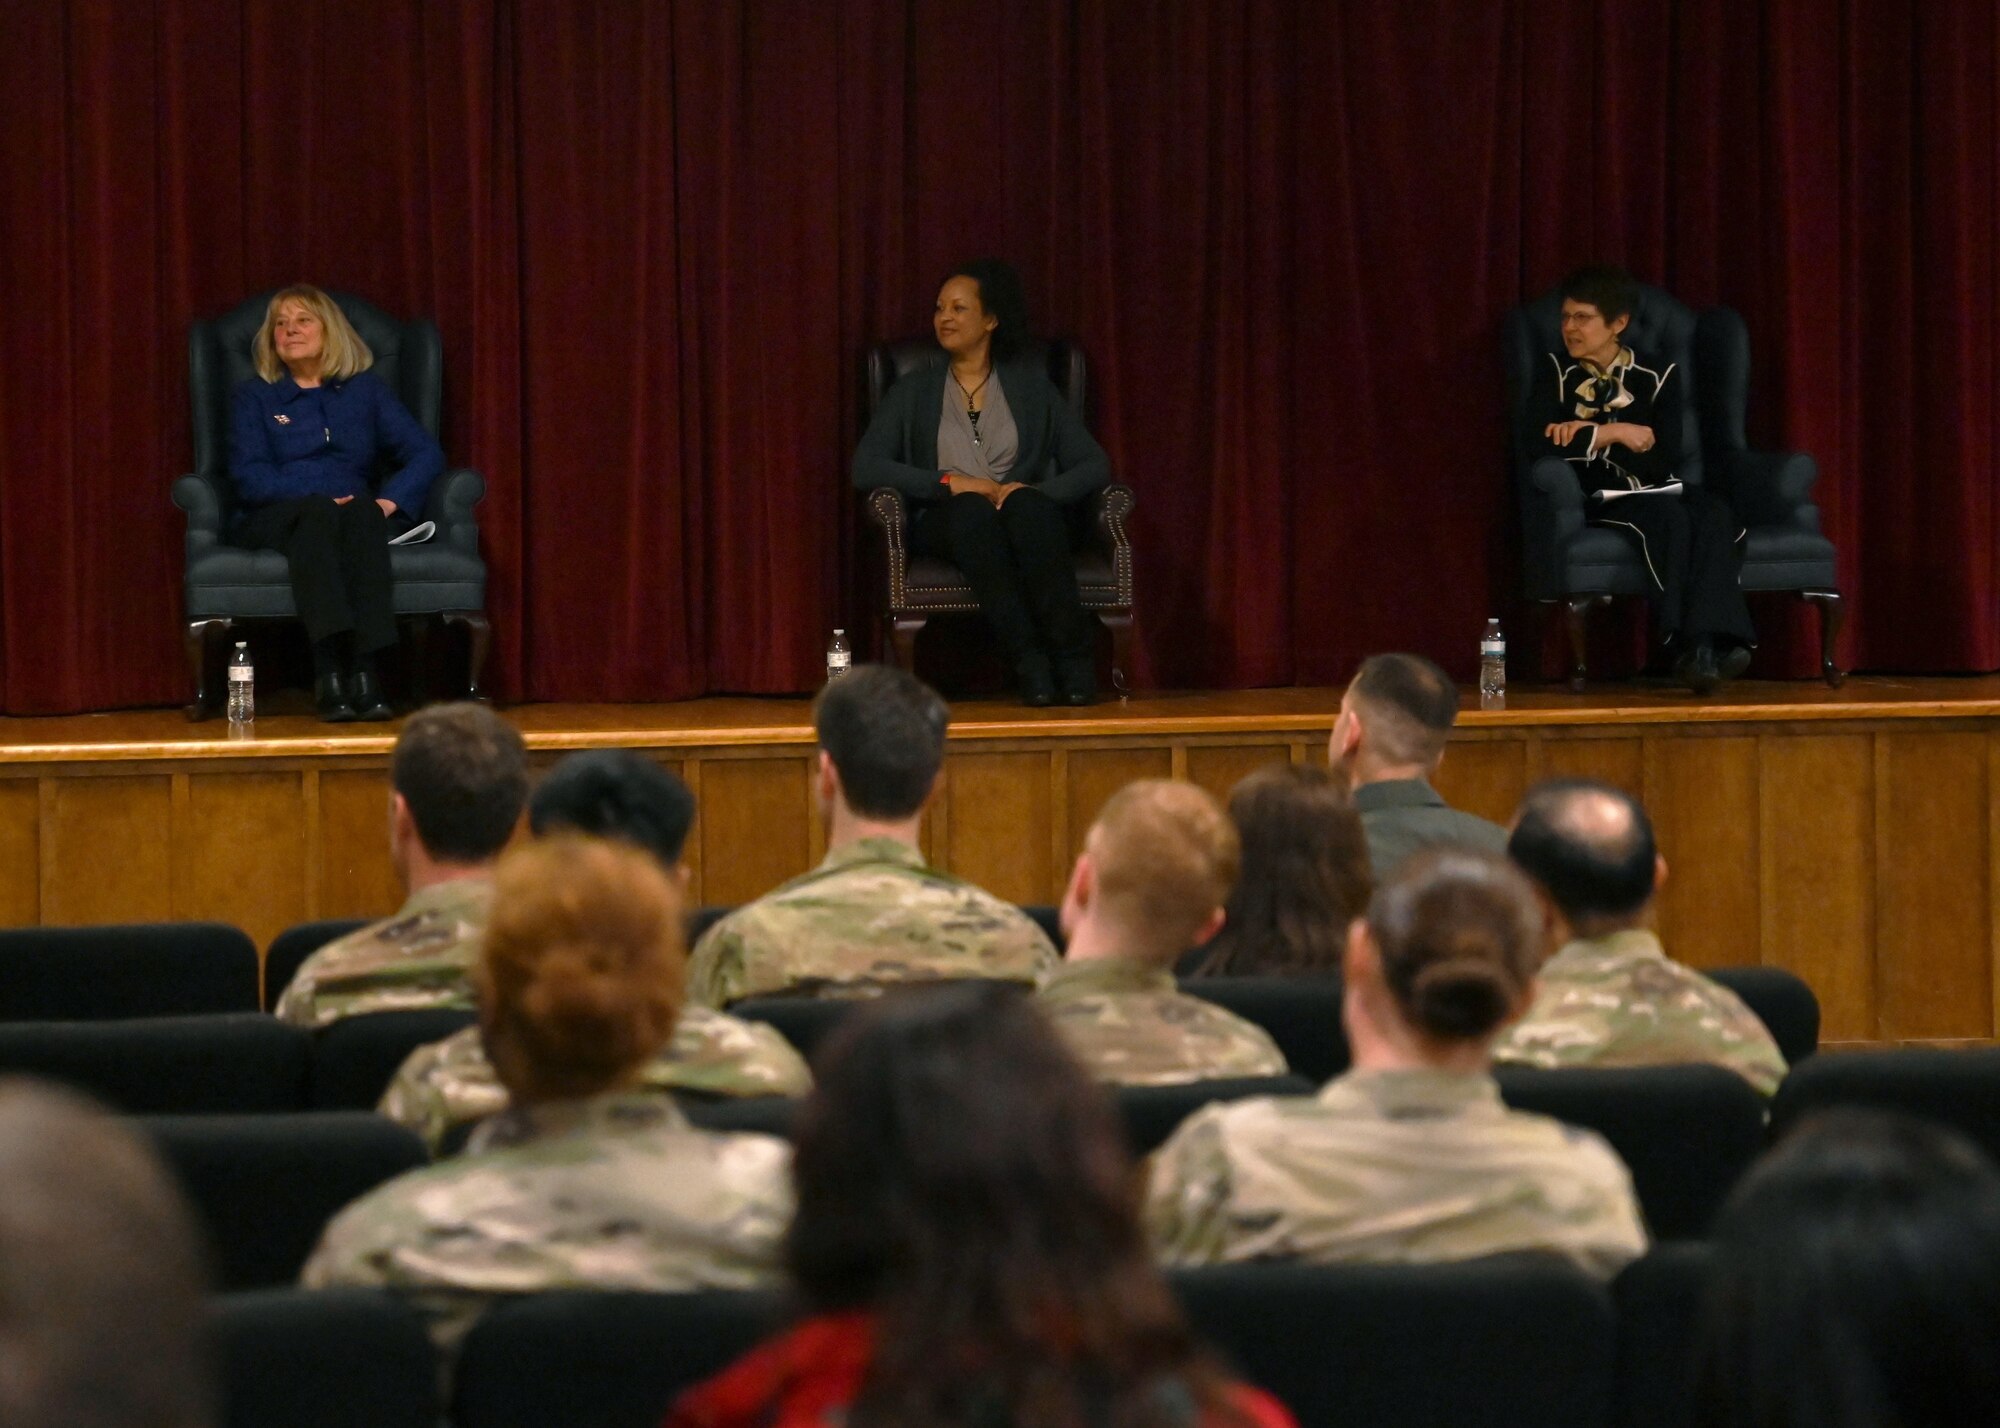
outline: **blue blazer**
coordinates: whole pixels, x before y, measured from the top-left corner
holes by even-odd
[[[394,501],[400,512],[420,519],[430,486],[445,464],[440,446],[379,377],[365,371],[345,380],[302,389],[288,373],[272,384],[254,376],[237,387],[232,400],[230,470],[240,505],[253,508],[310,495],[381,497]],[[377,491],[373,483],[379,467],[389,468]]]

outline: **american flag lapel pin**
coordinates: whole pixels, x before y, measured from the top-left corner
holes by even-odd
[[[287,414],[280,413],[274,415],[274,420],[280,424],[289,424],[290,419]]]

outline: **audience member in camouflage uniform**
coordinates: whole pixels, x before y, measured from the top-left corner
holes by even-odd
[[[1237,830],[1213,797],[1192,784],[1150,779],[1129,785],[1109,800],[1085,839],[1061,907],[1068,948],[1063,966],[1046,981],[1038,1000],[1093,1076],[1116,1085],[1154,1085],[1286,1073],[1285,1058],[1265,1031],[1219,1006],[1179,992],[1171,969],[1182,953],[1209,940],[1221,926],[1240,857]]]
[[[869,996],[894,983],[974,978],[1034,983],[1053,965],[1054,950],[1036,924],[1016,907],[927,865],[918,849],[922,816],[941,769],[949,710],[933,691],[899,669],[869,664],[826,686],[813,713],[819,742],[816,794],[829,848],[822,865],[721,919],[698,941],[690,965],[690,1000],[717,1007],[760,994]]]
[[[1350,935],[1343,1013],[1354,1065],[1313,1098],[1265,1098],[1209,1107],[1186,1120],[1154,1158],[1147,1216],[1158,1254],[1173,1266],[1253,1260],[1433,1262],[1515,1251],[1555,1251],[1603,1278],[1643,1252],[1646,1242],[1627,1169],[1595,1135],[1504,1107],[1488,1069],[1492,1039],[1529,1002],[1543,928],[1532,889],[1502,857],[1469,850],[1432,850],[1406,861],[1377,893],[1368,916]]]
[[[501,861],[477,981],[487,1046],[514,1108],[476,1131],[466,1156],[398,1178],[354,1203],[333,1221],[303,1274],[306,1286],[361,1285],[399,1290],[427,1312],[440,1347],[452,1349],[485,1306],[497,1298],[566,1287],[668,1291],[758,1286],[774,1279],[778,1242],[791,1210],[787,1147],[772,1138],[693,1130],[668,1098],[631,1091],[671,1033],[682,1003],[682,905],[676,888],[650,856],[607,840],[560,835],[531,843]]]
[[[475,959],[489,904],[491,866],[515,830],[527,789],[524,749],[519,733],[489,709],[473,702],[432,706],[410,717],[398,739],[392,763],[390,848],[395,867],[410,896],[397,915],[362,928],[316,951],[300,969],[275,1008],[280,1020],[316,1029],[348,1016],[375,1012],[471,1006],[468,970]]]
[[[1417,655],[1390,653],[1365,659],[1345,692],[1329,742],[1329,762],[1346,773],[1367,838],[1375,878],[1378,882],[1414,851],[1444,844],[1469,846],[1499,853],[1505,847],[1507,832],[1489,820],[1449,807],[1430,783],[1442,763],[1458,710],[1458,689],[1440,667]]]
[[[1788,1067],[1769,1030],[1731,990],[1668,958],[1652,926],[1655,894],[1667,874],[1647,814],[1629,795],[1607,785],[1573,779],[1548,782],[1531,791],[1518,815],[1508,851],[1541,889],[1559,950],[1542,966],[1540,993],[1527,1016],[1500,1040],[1495,1059],[1543,1067],[1711,1063],[1738,1073],[1764,1095],[1775,1092]]]
[[[529,802],[529,824],[537,837],[565,831],[624,840],[651,854],[678,887],[686,884],[681,855],[696,812],[692,795],[676,776],[634,751],[606,750],[575,753],[560,761],[537,786]],[[804,1059],[774,1028],[705,1007],[686,1007],[669,1041],[644,1069],[640,1083],[647,1090],[727,1097],[798,1096],[810,1090],[811,1078]],[[384,1096],[379,1112],[417,1131],[437,1155],[454,1129],[499,1112],[507,1103],[476,1026],[411,1054]],[[470,1005],[469,981],[463,992]]]

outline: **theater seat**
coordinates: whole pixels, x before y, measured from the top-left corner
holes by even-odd
[[[1858,1106],[1902,1113],[1950,1126],[1980,1145],[1991,1156],[2000,1157],[2000,1049],[1910,1049],[1853,1052],[1814,1058],[1788,1075],[1775,1097],[1772,1110],[1772,1135],[1780,1137],[1811,1113],[1839,1106]]]
[[[443,1040],[474,1022],[476,1014],[467,1010],[438,1009],[373,1013],[342,1019],[313,1033],[310,1104],[321,1110],[374,1110],[405,1059],[417,1048]]]
[[[1349,1050],[1341,1018],[1342,984],[1338,977],[1222,976],[1184,978],[1179,984],[1182,992],[1208,1000],[1264,1028],[1280,1046],[1292,1071],[1320,1085],[1348,1068]]]
[[[703,905],[688,913],[686,921],[686,946],[691,950],[703,935],[717,922],[735,910],[735,905]]]
[[[297,1111],[305,1108],[309,1043],[305,1034],[258,1012],[208,1016],[157,1018],[104,1022],[25,1022],[0,1025],[0,1072],[38,1075],[79,1088],[120,1111],[132,1114],[252,1113]]]
[[[1059,951],[1065,947],[1066,941],[1060,927],[1060,908],[1052,905],[1021,905],[1020,910],[1041,929],[1054,947]]]
[[[226,1295],[213,1303],[209,1325],[221,1396],[220,1428],[434,1428],[440,1421],[436,1356],[419,1314],[405,1302],[391,1295],[356,1290],[308,1291],[284,1289]]]
[[[1218,1349],[1244,1379],[1271,1391],[1289,1406],[1303,1428],[1536,1428],[1604,1424],[1612,1396],[1615,1331],[1610,1299],[1603,1287],[1554,1257],[1510,1256],[1452,1264],[1423,1266],[1252,1264],[1174,1271],[1169,1278],[1199,1336]]]
[[[586,1425],[590,1428],[656,1428],[679,1393],[719,1371],[784,1323],[781,1296],[763,1292],[709,1292],[678,1294],[563,1292],[530,1296],[490,1309],[468,1336],[459,1361],[452,1415],[453,1428],[546,1428],[550,1425]]]
[[[254,1116],[162,1116],[140,1118],[134,1123],[153,1140],[178,1177],[207,1232],[221,1289],[253,1289],[294,1283],[328,1221],[353,1200],[394,1176],[429,1163],[423,1141],[404,1128],[370,1113],[306,1113]]]
[[[320,948],[368,924],[367,918],[322,920],[296,925],[280,933],[271,943],[265,954],[263,984],[263,1005],[266,1010],[273,1010],[305,961]]]
[[[1612,1422],[1616,1428],[1694,1428],[1692,1357],[1701,1304],[1711,1264],[1711,1248],[1704,1242],[1684,1242],[1657,1246],[1622,1272],[1611,1288],[1618,1321],[1616,1389]]]
[[[1515,1108],[1547,1115],[1599,1133],[1628,1165],[1651,1235],[1662,1240],[1703,1236],[1725,1198],[1764,1146],[1765,1100],[1740,1077],[1719,1067],[1702,1064],[1637,1068],[1569,1068],[1553,1070],[1506,1066],[1495,1069],[1504,1100]]]
[[[77,1021],[258,1011],[258,952],[248,937],[232,925],[210,922],[172,922],[65,928],[22,928],[0,931],[0,1021],[37,1020]]]
[[[1705,974],[1740,997],[1768,1028],[1789,1066],[1795,1066],[1817,1053],[1822,1012],[1815,994],[1804,980],[1786,969],[1763,966],[1705,968]]]
[[[810,1062],[824,1041],[843,1020],[859,1008],[868,1005],[874,998],[773,995],[747,998],[730,1004],[727,1009],[731,1015],[772,1025]],[[884,990],[880,995],[893,996],[945,985],[992,985],[1027,993],[1026,984],[990,979],[969,978],[946,981],[920,980],[897,984]]]
[[[1299,1096],[1312,1094],[1316,1088],[1301,1076],[1282,1076],[1215,1079],[1178,1085],[1115,1088],[1118,1109],[1133,1156],[1146,1156],[1159,1147],[1187,1117],[1208,1104],[1240,1100],[1260,1096]]]

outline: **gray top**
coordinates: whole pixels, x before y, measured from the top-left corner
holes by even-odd
[[[1354,790],[1353,805],[1362,820],[1375,878],[1380,882],[1407,856],[1421,849],[1440,844],[1454,844],[1504,854],[1508,836],[1505,829],[1478,816],[1451,808],[1424,779],[1390,780],[1366,784]]]
[[[968,415],[966,393],[949,375],[944,386],[937,445],[941,470],[1003,481],[1015,466],[1019,447],[1018,430],[996,368],[984,386],[984,406],[976,426]]]

